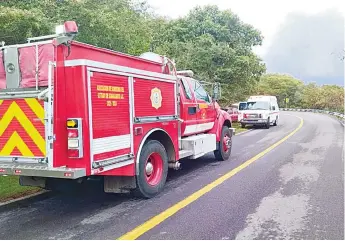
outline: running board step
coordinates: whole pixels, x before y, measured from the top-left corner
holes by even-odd
[[[179,156],[181,159],[184,158],[189,157],[193,155],[193,152],[189,150],[180,150],[179,152]]]
[[[201,135],[196,135],[184,138],[181,139],[182,146],[182,150],[180,150],[179,155],[180,153],[180,158],[188,157],[192,159],[195,159],[215,150],[216,150],[216,135],[214,134],[199,134]]]

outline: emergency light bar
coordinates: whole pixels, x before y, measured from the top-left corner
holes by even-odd
[[[60,41],[57,42],[62,43],[68,41],[66,40],[71,40],[75,37],[78,32],[78,28],[76,22],[74,21],[66,21],[63,25],[59,25],[55,27],[55,34],[51,35],[42,36],[36,37],[27,38],[28,43],[32,42],[33,41],[38,41],[46,39],[60,38]]]
[[[77,25],[75,21],[67,21],[62,25],[57,25],[55,31],[57,35],[65,35],[69,36],[72,35],[76,35],[78,33],[78,29]]]

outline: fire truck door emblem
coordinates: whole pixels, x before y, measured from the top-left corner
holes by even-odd
[[[204,119],[206,118],[206,109],[201,109],[201,118]]]
[[[152,107],[154,107],[156,109],[160,108],[162,105],[162,99],[161,90],[157,88],[153,88],[151,91],[151,98],[150,96]]]

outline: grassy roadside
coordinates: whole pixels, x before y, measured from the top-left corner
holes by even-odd
[[[249,129],[243,128],[242,128],[240,123],[239,123],[233,122],[235,123],[231,123],[233,124],[233,128],[235,128],[235,131],[236,129],[235,135],[248,130]]]
[[[22,197],[35,193],[41,190],[40,188],[30,187],[24,187],[19,185],[19,177],[17,176],[0,176],[0,203],[3,202]]]

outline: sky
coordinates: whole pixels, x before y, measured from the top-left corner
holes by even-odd
[[[148,0],[148,2],[154,9],[156,13],[174,18],[183,17],[194,7],[198,5],[201,6],[209,4],[217,5],[221,9],[230,9],[239,16],[241,20],[252,25],[260,31],[264,37],[263,45],[253,49],[266,63],[269,72],[286,72],[298,78],[303,78],[307,81],[319,78],[323,79],[327,77],[332,80],[323,80],[331,83],[342,84],[344,76],[344,63],[340,59],[344,49],[344,33],[345,25],[344,21],[345,9],[345,1],[337,0],[289,0],[291,1],[283,0]],[[309,64],[305,67],[298,67],[295,61],[297,57]],[[292,54],[291,49],[301,53],[297,56]],[[327,66],[324,72],[320,71],[321,66]],[[322,38],[326,31],[330,38]],[[279,58],[278,64],[275,58]],[[296,37],[292,39],[291,34]],[[284,46],[287,47],[284,53]],[[281,67],[288,65],[288,68]],[[309,51],[306,51],[306,45]],[[302,61],[296,61],[300,64]]]

